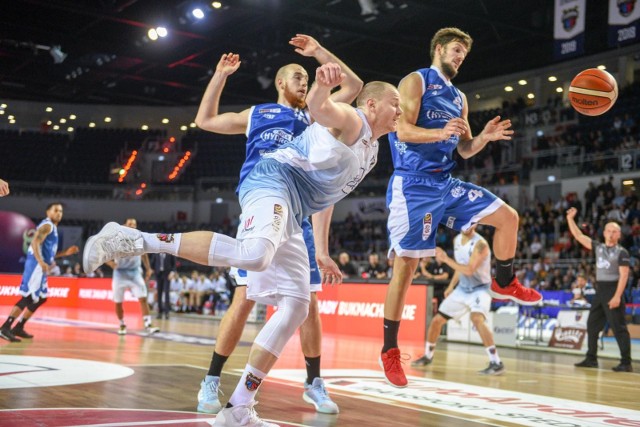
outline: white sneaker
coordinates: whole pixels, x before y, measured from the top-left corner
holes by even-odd
[[[127,334],[127,330],[126,325],[122,324],[117,331],[118,335],[125,335]]]
[[[306,402],[314,405],[317,412],[328,414],[338,414],[339,410],[338,406],[330,397],[325,387],[323,379],[318,377],[313,380],[311,386],[305,382],[304,387],[303,400]]]
[[[279,425],[267,422],[260,419],[255,411],[254,407],[258,402],[254,401],[246,405],[239,405],[222,409],[217,415],[214,423],[214,427],[280,427]]]
[[[101,265],[116,258],[120,258],[141,255],[144,253],[142,235],[140,231],[129,227],[125,227],[113,222],[108,222],[99,233],[89,238],[85,245],[83,253],[83,269],[87,274],[92,272]]]
[[[212,414],[217,414],[222,408],[218,395],[219,391],[220,377],[216,376],[207,375],[201,383],[201,387],[197,395],[198,401],[197,411]]]
[[[160,332],[160,330],[158,327],[148,326],[145,328],[146,333],[150,335]]]

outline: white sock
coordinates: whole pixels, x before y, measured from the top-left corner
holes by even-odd
[[[490,362],[494,363],[499,364],[501,361],[500,357],[499,357],[497,349],[495,345],[492,346],[484,348],[488,355]]]
[[[178,255],[182,233],[169,234],[161,233],[151,233],[141,232],[144,244],[144,249],[145,253],[167,253],[176,256]]]
[[[120,325],[125,326],[125,324],[124,319],[119,319]]]
[[[436,343],[427,342],[425,346],[425,355],[428,357],[426,358],[432,359],[434,355],[435,351]]]
[[[146,327],[150,327],[152,324],[152,316],[150,315],[145,315],[144,317],[143,315],[143,320],[145,328]]]
[[[248,364],[247,364],[242,376],[229,400],[229,403],[234,406],[242,405],[246,405],[252,402],[255,398],[255,396],[262,382],[267,375],[268,374],[264,373]]]

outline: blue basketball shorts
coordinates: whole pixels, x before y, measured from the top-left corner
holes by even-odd
[[[491,192],[479,186],[453,178],[449,175],[421,176],[411,176],[394,174],[391,178],[387,192],[387,206],[390,211],[388,219],[388,231],[390,243],[389,255],[417,258],[435,256],[435,241],[438,223],[454,230],[466,230],[500,208],[505,203]]]

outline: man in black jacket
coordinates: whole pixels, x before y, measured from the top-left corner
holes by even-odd
[[[165,320],[169,318],[169,314],[171,310],[170,293],[170,281],[168,277],[170,272],[176,270],[176,258],[172,255],[162,253],[151,255],[151,261],[152,267],[155,273],[157,285],[157,295],[158,311],[157,318],[161,319],[164,313]]]

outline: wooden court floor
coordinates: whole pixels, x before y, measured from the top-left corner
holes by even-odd
[[[486,366],[487,358],[481,346],[440,342],[432,367],[414,370],[406,363],[406,372],[410,377],[410,387],[403,389],[392,388],[384,382],[377,361],[381,343],[377,340],[339,336],[323,336],[322,373],[333,398],[340,407],[338,416],[318,414],[301,399],[304,365],[297,335],[289,344],[259,393],[257,410],[261,417],[284,426],[577,426],[640,426],[640,374],[611,372],[617,360],[601,359],[601,369],[577,369],[572,365],[581,358],[576,355],[503,348],[499,350],[508,371],[501,377],[479,376],[476,371]],[[162,331],[155,336],[144,336],[137,313],[127,313],[128,336],[116,335],[115,315],[107,312],[48,308],[44,306],[26,326],[36,338],[18,343],[0,342],[0,427],[123,426],[205,426],[213,424],[214,416],[196,413],[198,385],[208,370],[218,323],[211,319],[174,316],[169,320],[157,321]],[[223,402],[229,397],[245,364],[250,344],[257,331],[255,324],[246,328],[241,344],[226,365],[222,380]],[[422,354],[422,343],[406,343],[401,349],[413,358]],[[2,320],[11,307],[0,307]]]

